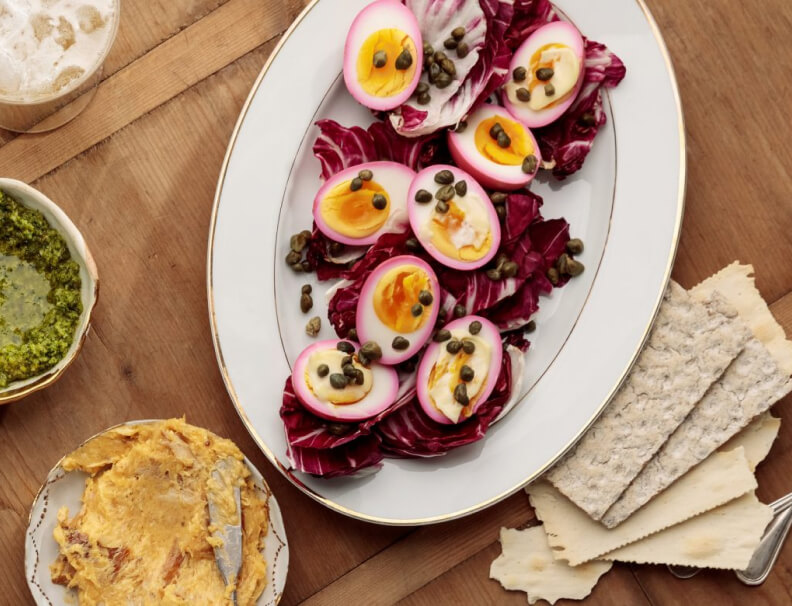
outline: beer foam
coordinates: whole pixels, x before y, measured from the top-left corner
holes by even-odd
[[[15,101],[33,101],[65,93],[87,74],[94,73],[112,40],[119,9],[117,0],[0,0],[0,99]]]

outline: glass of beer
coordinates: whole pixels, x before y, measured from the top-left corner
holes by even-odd
[[[103,65],[117,34],[120,12],[120,0],[0,0],[0,128],[17,132],[32,133],[48,131],[59,127],[76,117],[91,101],[101,78]]]

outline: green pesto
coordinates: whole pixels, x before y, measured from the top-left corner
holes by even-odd
[[[47,221],[40,212],[26,207],[0,189],[0,389],[13,382],[24,380],[46,372],[63,359],[71,346],[82,312],[80,266],[72,259],[66,241]]]

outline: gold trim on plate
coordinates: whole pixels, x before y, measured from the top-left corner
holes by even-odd
[[[679,155],[680,159],[677,209],[672,246],[667,262],[661,289],[656,298],[653,314],[629,362],[610,392],[586,424],[556,455],[539,469],[513,487],[479,504],[448,514],[426,518],[406,519],[381,518],[354,511],[320,495],[302,483],[289,469],[282,465],[270,448],[264,443],[253,427],[237,395],[225,363],[217,329],[212,277],[213,248],[219,204],[229,164],[239,133],[255,96],[268,70],[289,37],[313,8],[318,4],[319,0],[312,0],[284,34],[268,59],[256,80],[242,110],[233,132],[224,160],[213,204],[207,254],[207,294],[212,336],[219,368],[230,397],[243,423],[253,439],[272,464],[299,489],[314,500],[333,510],[353,518],[372,523],[396,526],[423,525],[448,521],[466,516],[489,507],[515,493],[539,477],[578,442],[600,415],[625,380],[642,349],[659,310],[677,253],[684,210],[687,174],[685,126],[677,80],[667,47],[656,23],[644,0],[635,0],[647,20],[663,57],[669,76],[678,116]]]

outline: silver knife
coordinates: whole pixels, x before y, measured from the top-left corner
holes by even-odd
[[[242,537],[241,494],[240,487],[231,485],[226,478],[231,475],[231,470],[235,462],[233,458],[226,458],[218,461],[211,473],[211,478],[221,486],[221,494],[227,495],[233,493],[236,514],[234,517],[237,524],[225,524],[222,515],[222,509],[213,496],[212,491],[208,491],[208,504],[210,525],[215,528],[211,535],[222,541],[221,545],[214,547],[215,559],[226,586],[237,583],[238,577],[242,562]],[[237,597],[235,589],[231,595],[233,605],[237,606]]]

